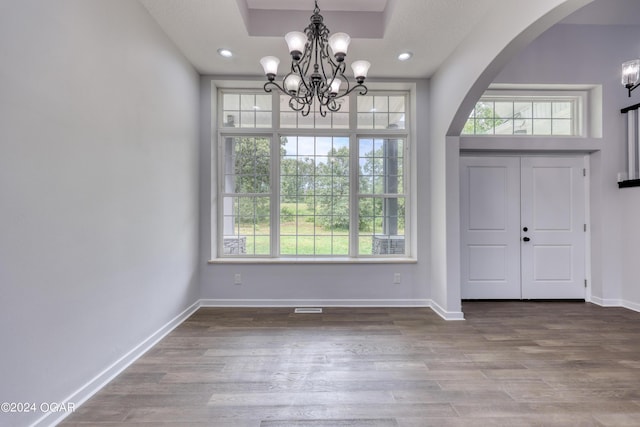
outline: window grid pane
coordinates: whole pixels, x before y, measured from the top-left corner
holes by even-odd
[[[406,250],[405,245],[405,197],[359,197],[358,255],[404,255]]]
[[[228,255],[269,255],[270,251],[270,197],[242,196],[224,197],[223,206],[224,213],[223,220],[224,227],[223,240],[223,254]]]
[[[361,138],[358,143],[359,153],[359,181],[358,185],[360,194],[358,201],[359,220],[358,229],[358,255],[405,255],[405,237],[404,172],[404,140],[395,138]]]
[[[395,95],[368,95],[364,96],[358,96],[357,107],[357,127],[360,129],[405,129],[405,97]]]
[[[282,138],[280,182],[280,255],[348,256],[349,252],[349,137],[288,136]]]
[[[223,118],[222,119],[222,127],[229,128],[272,128],[271,95],[267,94],[240,93],[224,93],[222,99]]]
[[[225,155],[223,168],[225,179],[225,192],[232,193],[270,193],[270,139],[263,137],[230,137],[225,139]]]
[[[259,256],[269,255],[271,238],[270,221],[271,198],[270,193],[270,139],[265,137],[237,136],[224,138],[223,176],[224,180],[223,186],[224,192],[223,200],[222,229],[223,238],[222,249],[224,255]]]
[[[340,107],[337,112],[327,111],[326,116],[322,117],[319,111],[318,105],[315,101],[308,116],[304,116],[299,112],[292,110],[289,104],[289,97],[280,94],[280,125],[282,128],[317,129],[349,129],[349,106],[348,99],[343,98],[336,101]]]
[[[577,120],[576,113],[577,98],[557,97],[557,101],[553,99],[537,100],[525,100],[521,98],[510,100],[503,97],[498,100],[492,100],[488,98],[481,98],[472,111],[462,131],[462,135],[527,135],[550,136],[556,135],[567,136],[576,136],[575,120]]]

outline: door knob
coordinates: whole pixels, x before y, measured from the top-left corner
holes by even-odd
[[[528,230],[528,227],[524,227],[523,230],[525,232],[529,231]]]
[[[529,242],[530,240],[530,238],[528,237],[524,237],[523,240],[525,242]]]

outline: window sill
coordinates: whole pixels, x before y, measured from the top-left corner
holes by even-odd
[[[227,258],[216,258],[208,261],[208,264],[410,264],[417,263],[417,259],[408,257],[360,258],[351,258],[347,257],[333,258],[311,257],[291,257],[269,258],[250,258],[252,257],[236,258],[229,257]]]

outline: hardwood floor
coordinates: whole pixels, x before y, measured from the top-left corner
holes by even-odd
[[[64,426],[111,426],[328,427],[509,426],[640,426],[640,313],[620,308],[603,308],[586,303],[564,302],[467,302],[463,307],[467,321],[445,322],[429,309],[399,308],[327,308],[323,314],[293,314],[293,309],[232,309],[202,308],[63,422]]]

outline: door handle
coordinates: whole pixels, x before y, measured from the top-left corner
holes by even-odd
[[[530,240],[530,238],[528,237],[524,237],[522,240],[525,242],[529,242]]]

